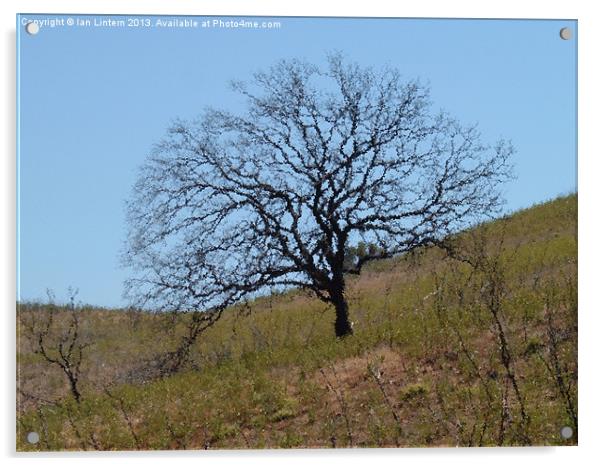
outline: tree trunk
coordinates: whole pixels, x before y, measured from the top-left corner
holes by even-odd
[[[335,308],[336,316],[334,324],[336,337],[341,338],[354,334],[349,319],[348,305],[343,293],[340,293],[339,296],[334,297],[333,302]]]
[[[79,404],[81,400],[81,395],[77,386],[77,380],[74,375],[66,371],[65,371],[68,377],[72,394],[76,402]]]

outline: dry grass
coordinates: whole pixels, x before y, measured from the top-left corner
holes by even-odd
[[[520,212],[508,219],[481,226],[478,230],[487,241],[487,256],[498,254],[504,288],[498,313],[511,355],[510,366],[529,420],[521,423],[519,398],[512,388],[500,353],[498,328],[487,306],[489,274],[444,258],[442,251],[428,250],[394,260],[379,262],[350,282],[349,293],[355,336],[336,342],[332,335],[333,311],[311,297],[296,291],[256,300],[247,311],[232,309],[198,340],[183,372],[164,379],[154,379],[153,362],[176,346],[186,327],[188,316],[149,315],[142,312],[81,308],[81,337],[90,343],[82,362],[81,404],[71,398],[64,374],[35,353],[36,341],[29,330],[32,319],[43,322],[48,308],[40,303],[19,306],[18,373],[18,450],[232,448],[451,446],[550,444],[576,444],[576,439],[565,440],[559,437],[560,427],[574,423],[567,408],[567,397],[576,405],[577,365],[576,196],[569,196]],[[55,337],[65,331],[69,309],[59,309]],[[30,446],[24,439],[29,431],[40,432],[41,442]]]

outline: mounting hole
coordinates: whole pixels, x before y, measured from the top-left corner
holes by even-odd
[[[40,28],[38,24],[34,22],[28,22],[25,26],[25,28],[26,32],[30,35],[35,35],[39,32]]]
[[[561,31],[559,32],[561,39],[566,40],[570,40],[572,37],[572,31],[570,28],[566,27],[563,28],[559,30]]]
[[[573,429],[569,426],[565,426],[560,430],[560,434],[562,438],[566,439],[570,439],[573,435]]]
[[[27,441],[31,444],[36,444],[39,442],[40,438],[38,433],[36,432],[29,432],[27,435]]]

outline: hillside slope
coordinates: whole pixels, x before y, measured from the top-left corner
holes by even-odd
[[[109,449],[237,448],[576,444],[577,424],[577,195],[571,195],[541,204],[463,233],[457,239],[460,260],[447,258],[441,250],[429,249],[372,265],[358,278],[350,279],[349,294],[355,335],[337,342],[332,335],[333,311],[317,300],[298,291],[262,298],[230,311],[197,341],[185,370],[163,379],[153,378],[153,361],[176,347],[185,332],[188,316],[160,315],[86,307],[76,310],[80,326],[78,341],[85,342],[78,385],[81,392],[80,403],[73,398],[64,371],[37,352],[39,329],[44,327],[49,305],[29,303],[18,307],[18,450]],[[48,344],[57,346],[68,332],[72,309],[54,307],[55,317],[49,331]],[[571,426],[576,434],[569,440],[559,436],[562,426]],[[27,432],[39,432],[41,441],[33,446],[26,441]]]

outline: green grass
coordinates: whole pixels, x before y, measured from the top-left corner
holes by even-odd
[[[17,446],[18,450],[264,448],[374,446],[514,445],[533,444],[576,444],[576,439],[560,439],[561,426],[572,425],[565,397],[550,369],[550,330],[556,339],[556,360],[569,397],[576,403],[577,343],[577,247],[576,236],[577,196],[572,194],[519,212],[504,220],[493,221],[458,237],[470,247],[473,234],[484,235],[490,255],[498,252],[503,288],[500,316],[511,353],[513,371],[529,421],[521,425],[520,404],[502,365],[497,331],[486,301],[491,278],[484,272],[471,273],[470,266],[447,259],[440,250],[428,249],[393,260],[371,264],[360,277],[349,279],[348,294],[355,335],[338,342],[333,338],[333,310],[299,290],[255,300],[248,311],[230,309],[216,325],[203,333],[192,350],[190,363],[180,373],[161,380],[145,380],[144,369],[154,359],[177,346],[189,316],[148,315],[140,312],[87,308],[81,310],[81,338],[92,345],[85,349],[80,383],[82,403],[74,402],[62,371],[34,352],[37,343],[28,330],[31,319],[44,320],[45,305],[24,303],[19,308]],[[61,309],[53,332],[65,332],[69,310]],[[24,438],[34,430],[42,439],[32,446]],[[370,368],[380,371],[380,383],[371,375]],[[504,430],[499,431],[504,412]]]

